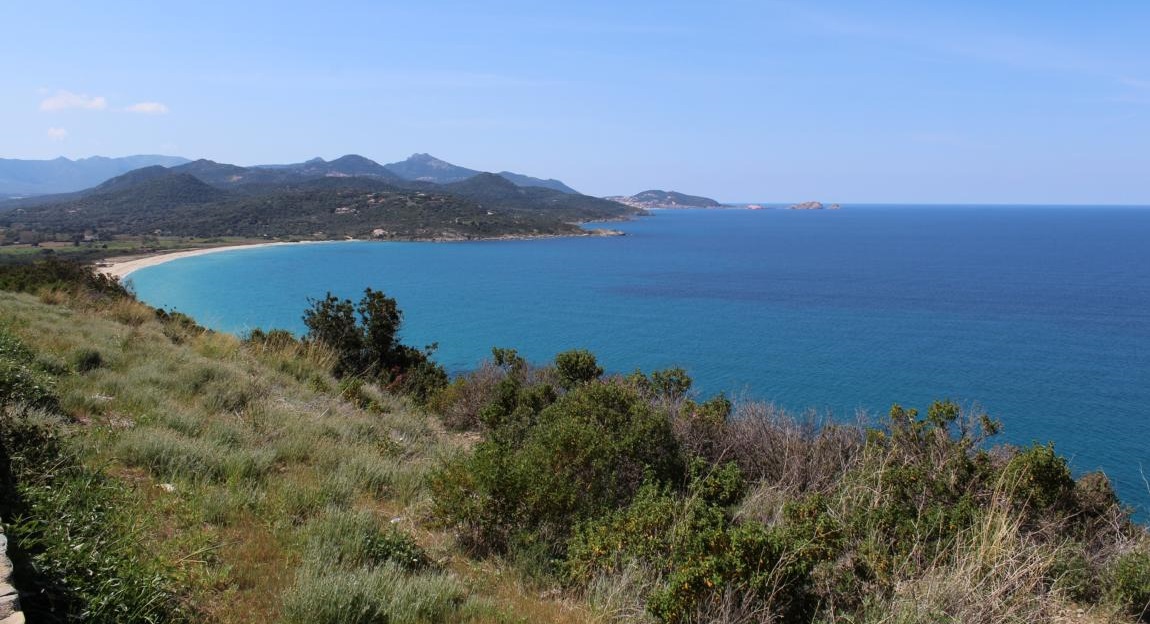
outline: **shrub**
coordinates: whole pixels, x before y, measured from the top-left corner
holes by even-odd
[[[1085,474],[1076,481],[1074,488],[1075,506],[1089,517],[1101,516],[1119,506],[1119,500],[1108,477],[1104,473],[1095,471]]]
[[[454,431],[477,430],[480,424],[479,412],[491,399],[498,377],[491,374],[493,367],[484,367],[469,376],[458,378],[448,385],[441,388],[429,402],[429,409],[439,415],[445,427]]]
[[[1052,444],[1042,445],[1035,445],[1015,455],[1004,469],[1003,476],[1015,499],[1019,504],[1031,506],[1040,510],[1059,505],[1070,504],[1075,485],[1065,458],[1057,455]]]
[[[292,332],[282,329],[271,329],[266,332],[259,327],[250,331],[245,339],[248,343],[259,344],[271,349],[275,349],[280,350],[295,347],[299,345],[299,341]]]
[[[557,354],[555,364],[558,375],[559,385],[566,390],[570,390],[577,386],[599,378],[605,372],[598,364],[594,355],[586,350],[571,350]]]
[[[361,409],[367,409],[371,403],[371,399],[364,390],[364,382],[362,378],[358,377],[345,377],[339,381],[337,390],[340,398]]]
[[[1112,563],[1109,573],[1107,597],[1116,604],[1122,607],[1124,611],[1142,621],[1150,621],[1150,552],[1138,550],[1117,557]]]
[[[14,336],[0,328],[0,410],[7,405],[23,404],[24,406],[50,409],[58,406],[58,398],[55,391],[55,380],[37,363],[34,353],[26,347]]]
[[[93,267],[74,262],[53,257],[49,257],[29,264],[10,264],[0,265],[0,290],[34,293],[43,290],[66,290],[93,296],[116,298],[128,298],[132,295],[117,279],[96,271]]]
[[[1063,593],[1072,600],[1085,604],[1097,602],[1100,597],[1100,581],[1086,556],[1083,545],[1078,543],[1070,542],[1057,550],[1049,572],[1052,588],[1056,591]]]
[[[749,480],[762,482],[793,497],[808,492],[826,492],[838,486],[841,478],[860,458],[864,438],[860,428],[820,420],[812,413],[798,419],[769,403],[743,403],[723,430],[723,440],[721,446],[738,465]]]
[[[191,317],[183,313],[175,311],[169,312],[157,307],[154,313],[156,318],[161,324],[163,334],[174,344],[182,344],[190,339],[210,332],[211,331],[201,326]]]
[[[807,591],[809,568],[785,558],[789,547],[782,532],[768,530],[758,523],[732,524],[725,506],[742,492],[741,476],[733,463],[707,471],[706,463],[696,462],[686,495],[676,494],[668,487],[646,482],[629,506],[582,525],[569,543],[568,568],[571,579],[584,585],[597,578],[616,576],[633,569],[644,570],[651,590],[646,599],[648,610],[662,622],[715,621],[721,612],[758,613],[756,620],[770,617],[770,612],[786,621],[808,620],[816,604]]]
[[[104,365],[104,360],[99,350],[92,348],[84,348],[75,352],[72,357],[73,365],[77,372],[84,373],[100,368]]]
[[[530,406],[521,404],[509,416],[491,421],[496,430],[469,455],[450,463],[432,478],[437,512],[460,528],[465,542],[475,550],[505,552],[510,545],[542,544],[540,552],[551,558],[562,553],[573,522],[585,520],[628,503],[646,476],[660,483],[676,482],[682,473],[680,454],[665,415],[651,407],[631,386],[615,381],[579,386],[534,414]]]

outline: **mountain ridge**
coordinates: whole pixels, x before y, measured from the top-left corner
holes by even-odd
[[[156,165],[175,166],[189,162],[186,158],[176,156],[154,155],[132,155],[121,157],[94,156],[72,160],[63,156],[48,160],[14,159],[0,158],[0,197],[40,195],[75,192],[95,186],[109,179],[139,168]]]
[[[495,173],[482,173],[448,184],[403,180],[367,158],[349,155],[329,162],[322,159],[281,167],[245,167],[202,159],[167,168],[155,164],[125,173],[86,190],[65,194],[0,202],[0,233],[33,231],[48,236],[125,236],[148,235],[191,237],[242,236],[250,237],[367,238],[419,240],[447,240],[587,234],[576,222],[619,219],[640,211],[611,201],[539,187],[521,186]]]

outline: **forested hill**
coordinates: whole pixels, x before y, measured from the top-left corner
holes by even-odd
[[[456,239],[579,234],[578,222],[617,219],[641,212],[617,202],[535,186],[520,186],[499,175],[482,173],[448,184],[409,180],[363,156],[350,155],[330,161],[318,159],[295,165],[250,167],[200,160],[169,168],[154,166],[137,169],[81,192],[0,202],[0,228],[9,233],[33,231],[54,238],[133,235],[271,237],[421,239]]]
[[[385,168],[403,179],[444,184],[464,181],[483,172],[452,164],[425,153],[416,153],[403,161],[387,164]],[[520,187],[541,187],[576,195],[580,194],[559,180],[553,179],[542,179],[508,171],[504,171],[496,174]]]

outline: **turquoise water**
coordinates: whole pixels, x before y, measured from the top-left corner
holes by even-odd
[[[894,402],[922,408],[938,397],[977,404],[1005,423],[1002,439],[1016,444],[1052,440],[1078,471],[1105,468],[1126,500],[1146,511],[1150,498],[1140,470],[1150,456],[1150,209],[1059,207],[866,207],[829,211],[666,211],[615,227],[629,233],[625,237],[460,243],[339,243],[259,248],[194,257],[139,271],[129,278],[144,301],[190,314],[209,327],[240,333],[255,327],[303,330],[300,318],[308,299],[328,292],[357,299],[365,286],[381,289],[397,299],[405,314],[405,341],[417,345],[439,342],[438,360],[453,372],[470,369],[496,346],[513,346],[534,361],[544,361],[566,348],[590,348],[613,371],[684,366],[703,392],[768,399],[792,409],[813,408],[851,419],[859,408],[883,414]]]

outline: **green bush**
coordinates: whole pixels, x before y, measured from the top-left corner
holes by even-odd
[[[1096,603],[1101,597],[1101,582],[1086,556],[1085,547],[1081,544],[1071,542],[1056,550],[1054,560],[1048,573],[1053,589],[1064,594],[1071,599],[1082,604]]]
[[[8,405],[21,404],[30,407],[50,409],[58,406],[58,398],[55,391],[55,381],[36,361],[35,354],[26,347],[14,336],[0,328],[0,409]]]
[[[1075,485],[1065,458],[1056,454],[1052,444],[1042,445],[1035,445],[1015,455],[1007,465],[1003,472],[1003,477],[1008,485],[1012,487],[1012,496],[1019,504],[1028,505],[1038,509],[1045,509],[1058,505],[1070,504]]]
[[[693,466],[691,482],[686,493],[676,494],[672,489],[649,482],[640,489],[633,502],[627,507],[581,525],[569,544],[567,569],[572,581],[585,585],[598,577],[616,575],[627,569],[641,569],[655,584],[646,598],[649,612],[663,622],[709,621],[717,618],[720,611],[764,614],[766,610],[788,622],[809,620],[816,604],[808,591],[810,569],[784,558],[791,547],[782,532],[769,530],[759,523],[733,523],[727,511],[727,503],[738,499],[742,491],[741,475],[733,463],[709,470],[701,461]]]
[[[74,367],[77,372],[84,373],[101,368],[104,364],[104,360],[99,350],[92,348],[84,348],[75,352],[72,357],[72,362]]]
[[[557,354],[555,364],[558,375],[559,385],[568,391],[579,385],[598,379],[604,373],[603,369],[599,366],[595,357],[592,353],[586,350],[571,350]]]
[[[465,542],[476,550],[505,552],[510,545],[543,544],[542,551],[553,557],[561,554],[572,524],[628,504],[646,476],[665,484],[681,479],[682,465],[677,445],[665,415],[655,409],[630,386],[620,382],[581,385],[551,403],[523,401],[524,394],[538,398],[532,391],[516,393],[513,383],[507,383],[486,419],[494,431],[467,456],[450,463],[432,479],[438,513],[460,528]],[[501,418],[490,417],[497,410]]]
[[[29,264],[0,264],[0,290],[35,293],[43,289],[59,289],[80,292],[93,296],[116,298],[131,298],[131,294],[117,279],[97,271],[91,266],[50,256]]]
[[[363,379],[359,377],[345,377],[339,380],[337,391],[338,391],[339,397],[361,409],[367,409],[371,403],[371,398],[365,393]]]
[[[1150,621],[1150,552],[1143,551],[1134,551],[1118,557],[1112,563],[1109,572],[1107,597],[1113,602],[1123,608],[1126,612],[1142,621]]]

